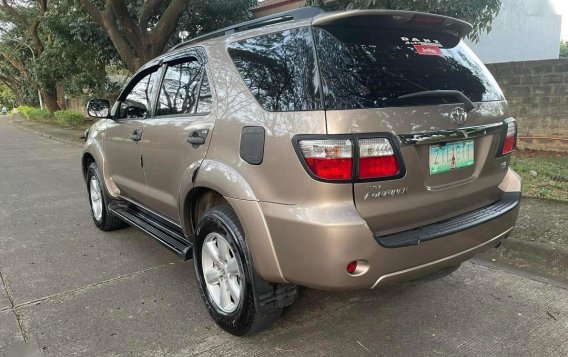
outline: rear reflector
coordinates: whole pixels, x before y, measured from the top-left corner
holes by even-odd
[[[349,274],[354,274],[356,272],[357,268],[357,261],[353,261],[348,264],[346,269]]]
[[[327,180],[348,180],[352,179],[353,156],[352,144],[352,140],[343,140],[334,139],[330,140],[302,140],[298,142],[299,147],[301,151],[307,166],[316,177]]]
[[[375,138],[371,139],[359,139],[359,179],[385,178],[398,175],[400,171],[400,166],[397,157],[389,140],[385,138]]]
[[[516,147],[516,135],[517,137],[516,122],[514,121],[510,121],[506,123],[507,127],[507,131],[506,134],[502,148],[501,155],[505,155],[508,154],[513,151]]]

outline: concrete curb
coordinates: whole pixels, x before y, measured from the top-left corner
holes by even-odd
[[[504,240],[499,248],[487,251],[481,256],[491,260],[508,264],[529,272],[542,274],[568,282],[568,249],[553,245],[521,240],[513,238],[509,238]]]
[[[16,120],[9,120],[8,123],[13,126],[25,131],[47,138],[57,141],[65,143],[82,147],[83,143],[70,140],[56,136],[53,135],[42,131],[38,131],[30,128],[23,125],[19,125]]]

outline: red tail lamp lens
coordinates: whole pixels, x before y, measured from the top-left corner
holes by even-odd
[[[516,123],[515,121],[511,121],[507,123],[507,130],[505,139],[503,145],[501,155],[505,155],[513,151],[516,147],[516,135],[517,137]]]
[[[353,159],[352,144],[351,140],[339,140],[334,139],[330,140],[303,140],[299,142],[299,146],[306,163],[310,170],[316,177],[327,180],[350,180],[352,176]]]
[[[382,178],[396,176],[400,171],[400,166],[397,157],[389,140],[385,138],[375,138],[371,139],[363,139],[359,140],[359,178],[361,179]]]

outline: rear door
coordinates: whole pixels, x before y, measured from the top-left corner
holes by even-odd
[[[214,121],[213,91],[207,72],[204,56],[199,56],[197,50],[190,50],[181,56],[165,61],[163,78],[157,96],[155,115],[144,122],[144,141],[141,148],[147,185],[147,191],[142,203],[172,220],[179,223],[179,196],[183,178],[191,177],[191,173],[198,168],[205,156],[211,138]]]
[[[502,193],[497,187],[506,173],[507,158],[496,158],[506,113],[506,104],[500,89],[491,75],[475,55],[460,39],[464,25],[451,19],[408,14],[398,15],[373,14],[353,19],[345,18],[321,23],[313,28],[323,82],[328,134],[355,134],[355,150],[361,158],[356,165],[357,178],[354,187],[354,199],[357,209],[375,233],[387,234],[414,228],[458,215],[497,201]],[[365,155],[380,155],[379,150],[398,159],[397,166],[385,177],[362,176]],[[441,90],[458,91],[475,103],[474,109],[468,112],[466,101],[446,92],[430,95],[405,96],[411,94]]]

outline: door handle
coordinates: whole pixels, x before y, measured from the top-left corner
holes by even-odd
[[[134,141],[137,142],[141,140],[142,136],[142,131],[137,129],[135,130],[134,130],[132,134],[131,134],[129,138]]]
[[[187,142],[193,145],[203,145],[205,142],[205,138],[196,136],[197,137],[189,137],[187,138]]]
[[[199,129],[201,130],[196,130],[189,134],[187,141],[188,143],[192,144],[193,148],[197,149],[199,146],[205,144],[208,133],[208,129]]]

